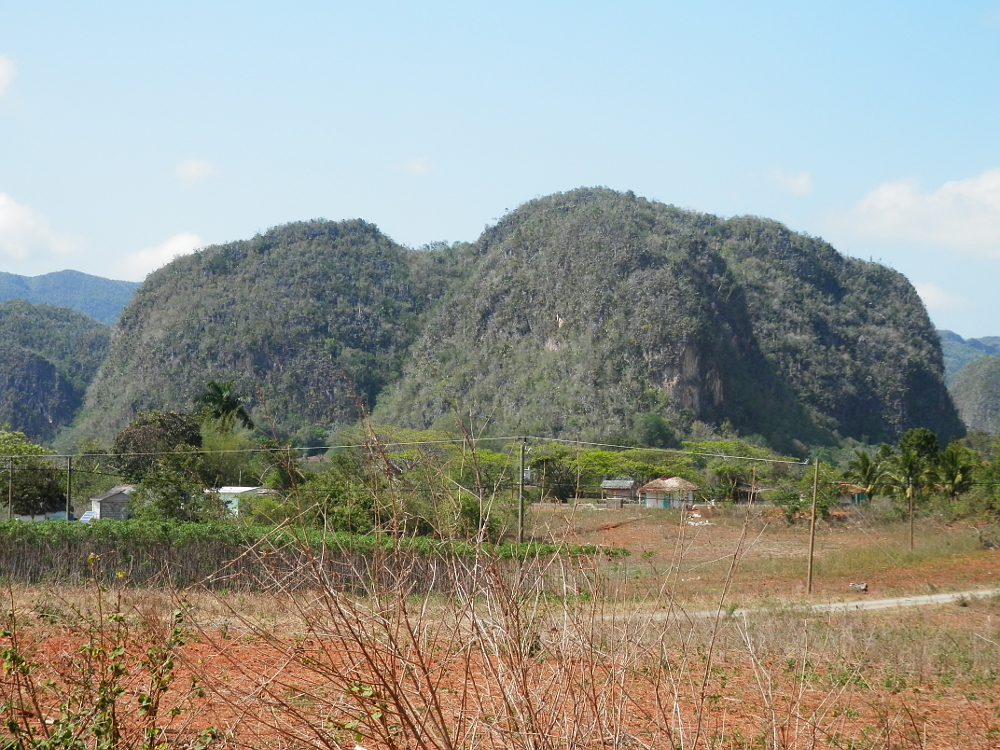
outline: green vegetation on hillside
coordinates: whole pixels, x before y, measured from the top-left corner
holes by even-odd
[[[940,338],[945,367],[946,381],[949,385],[958,372],[967,365],[978,358],[988,355],[1000,356],[1000,337],[993,336],[965,339],[956,333],[946,330],[938,330]]]
[[[980,431],[992,434],[1000,433],[1000,357],[992,355],[985,355],[970,362],[956,373],[949,386],[949,390],[960,415],[969,431]]]
[[[31,304],[23,300],[15,299],[0,303],[0,425],[5,423],[37,440],[50,441],[61,428],[70,423],[109,346],[111,332],[108,327],[82,314],[66,308]]]
[[[884,266],[843,256],[822,240],[794,233],[776,222],[743,216],[716,224],[707,234],[714,235],[745,293],[754,336],[765,356],[818,424],[842,436],[866,442],[894,441],[910,428],[922,426],[949,438],[965,433],[943,383],[943,365],[937,336],[915,289],[901,274]]]
[[[821,240],[799,235],[772,221],[745,217],[725,220],[602,189],[582,189],[531,201],[504,217],[473,245],[438,245],[419,251],[403,248],[363,221],[290,223],[247,241],[212,247],[178,259],[149,277],[121,317],[111,351],[93,384],[70,442],[91,438],[108,441],[141,410],[185,410],[210,381],[250,398],[242,406],[259,429],[313,443],[371,411],[377,421],[410,428],[455,430],[462,419],[476,434],[522,434],[667,447],[700,435],[754,437],[778,450],[803,455],[809,446],[836,445],[840,440],[893,441],[911,427],[926,427],[945,437],[958,436],[964,429],[945,390],[939,341],[913,288],[900,274],[877,264],[846,258]]]
[[[916,292],[901,275],[877,264],[844,258],[823,241],[795,234],[775,222],[752,218],[722,220],[607,190],[583,189],[531,201],[508,215],[479,239],[474,270],[451,288],[422,331],[403,379],[380,398],[375,414],[380,421],[421,428],[449,424],[453,410],[472,417],[477,429],[587,439],[635,439],[646,414],[660,419],[668,434],[685,435],[697,421],[763,436],[772,446],[799,452],[808,444],[834,443],[838,436],[870,441],[893,440],[912,426],[926,426],[946,436],[964,431],[944,388],[939,344]]]
[[[285,225],[249,240],[213,247],[175,261],[151,275],[122,314],[111,351],[89,394],[77,435],[107,440],[141,410],[186,409],[208,381],[229,382],[240,392],[253,395],[253,421],[286,435],[311,425],[351,424],[387,384],[398,376],[425,310],[443,291],[458,255],[451,247],[433,252],[410,251],[396,244],[367,222],[355,220],[343,222],[314,221]]]

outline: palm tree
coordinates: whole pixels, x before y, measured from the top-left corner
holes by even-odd
[[[976,468],[972,458],[972,452],[960,443],[952,441],[939,455],[935,471],[937,484],[940,489],[947,493],[953,502],[957,500],[958,496],[971,489],[973,482],[973,472]]]
[[[236,419],[247,429],[254,429],[254,424],[245,406],[250,402],[248,398],[237,393],[233,388],[234,380],[219,382],[211,379],[206,386],[206,390],[194,399],[195,404],[199,407],[199,411],[209,419],[216,421],[223,430],[228,432],[232,430]]]
[[[885,491],[887,480],[887,457],[884,451],[879,451],[874,457],[865,451],[856,449],[854,458],[849,460],[844,476],[849,481],[865,489],[866,495],[871,498]]]

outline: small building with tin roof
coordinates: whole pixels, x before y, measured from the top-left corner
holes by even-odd
[[[634,502],[636,499],[636,481],[629,477],[618,477],[614,479],[604,479],[601,484],[602,499],[607,503],[609,508],[612,507],[620,508],[623,502]]]

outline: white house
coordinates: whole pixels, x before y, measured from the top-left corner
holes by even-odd
[[[652,481],[640,487],[638,491],[639,501],[648,508],[669,508],[680,509],[695,502],[695,493],[699,488],[695,485],[679,477],[664,477]]]

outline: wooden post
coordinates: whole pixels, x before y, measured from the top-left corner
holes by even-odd
[[[72,457],[67,455],[67,477],[66,500],[66,520],[68,521],[72,520]]]
[[[909,549],[912,553],[914,549],[914,500],[915,488],[913,483],[911,482],[908,494],[909,524]]]
[[[519,449],[519,471],[518,494],[518,526],[517,541],[519,544],[523,543],[524,537],[524,470],[525,448],[525,440],[522,438]]]
[[[819,467],[820,461],[816,460],[814,472],[814,484],[811,511],[810,532],[808,562],[807,581],[807,594],[812,594],[813,572],[813,564],[815,540],[815,532],[817,505],[818,487]]]

